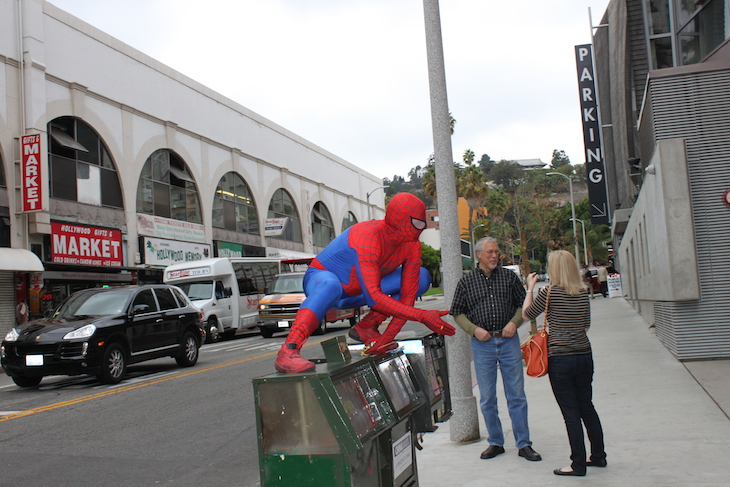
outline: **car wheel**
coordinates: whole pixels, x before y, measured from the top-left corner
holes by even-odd
[[[221,331],[220,326],[216,318],[210,318],[207,323],[206,330],[206,343],[214,343],[219,341],[221,337]]]
[[[313,333],[315,335],[322,335],[325,333],[326,329],[326,318],[323,318],[318,326]]]
[[[263,338],[270,338],[273,336],[274,332],[271,328],[265,327],[260,327],[260,333]]]
[[[179,354],[174,358],[180,367],[190,367],[196,364],[199,356],[199,345],[195,335],[191,332],[186,332],[183,337],[180,347],[181,349]]]
[[[12,377],[13,382],[18,386],[26,388],[27,387],[34,387],[38,385],[42,380],[42,376],[40,377]]]
[[[122,381],[126,373],[127,359],[124,349],[119,343],[110,343],[103,352],[100,372],[98,378],[103,384],[116,384]]]

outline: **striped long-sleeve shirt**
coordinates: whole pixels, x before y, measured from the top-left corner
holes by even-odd
[[[525,318],[534,319],[545,310],[545,304],[548,290],[551,289],[547,315],[549,335],[548,342],[549,356],[586,354],[591,352],[591,346],[586,333],[591,321],[589,296],[587,290],[582,290],[578,295],[569,295],[564,288],[558,286],[542,287],[533,302],[524,312]]]

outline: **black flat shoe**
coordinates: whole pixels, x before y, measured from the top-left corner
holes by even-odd
[[[490,459],[496,456],[505,452],[503,446],[494,445],[490,445],[486,450],[481,453],[480,458],[483,459]]]
[[[553,473],[556,475],[563,476],[584,476],[586,475],[585,471],[584,473],[580,473],[570,470],[572,471],[565,471],[561,469],[555,469]]]
[[[607,460],[605,459],[601,461],[587,461],[586,464],[587,467],[606,467],[607,465]]]

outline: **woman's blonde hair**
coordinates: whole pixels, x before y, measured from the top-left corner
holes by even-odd
[[[564,250],[557,250],[548,253],[548,273],[551,285],[556,285],[564,288],[568,294],[573,295],[579,294],[581,290],[588,287],[581,279],[575,258],[572,254]]]

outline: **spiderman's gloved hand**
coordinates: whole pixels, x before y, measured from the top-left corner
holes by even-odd
[[[443,335],[453,336],[456,332],[455,328],[440,318],[450,312],[447,310],[421,310],[421,317],[419,321],[436,333]]]

